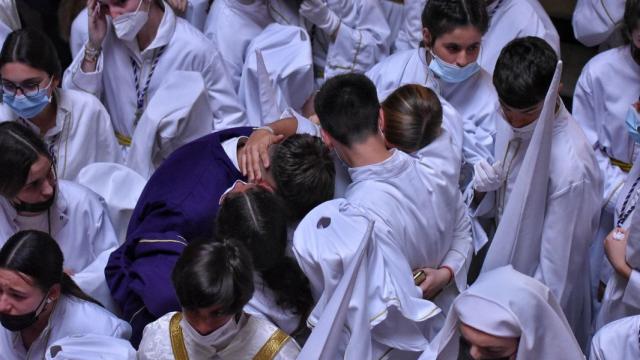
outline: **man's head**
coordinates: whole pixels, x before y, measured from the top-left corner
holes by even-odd
[[[528,125],[538,118],[542,110],[542,105],[554,75],[558,59],[556,54],[549,44],[542,39],[535,37],[526,37],[513,40],[502,50],[496,64],[493,77],[493,82],[498,94],[501,106],[507,121],[514,127],[518,128]]]
[[[31,130],[16,122],[5,122],[0,125],[0,175],[0,194],[12,202],[18,211],[37,212],[42,208],[48,208],[51,204],[55,194],[56,180],[51,157],[44,142]]]
[[[348,147],[363,142],[372,136],[379,135],[379,121],[380,105],[378,101],[376,88],[372,81],[362,74],[346,74],[333,77],[325,82],[315,97],[315,109],[318,116],[324,133],[329,135],[332,139]]]

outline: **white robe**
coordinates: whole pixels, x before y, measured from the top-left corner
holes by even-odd
[[[519,360],[565,359],[578,360],[585,358],[578,343],[575,339],[558,303],[550,289],[543,284],[515,270],[509,265],[481,274],[475,282],[455,300],[447,316],[445,326],[438,336],[420,358],[420,360],[448,360],[457,359],[459,355],[460,323],[464,323],[474,328],[492,335],[502,337],[519,337],[519,342],[515,358]]]
[[[276,295],[265,283],[262,279],[260,273],[254,272],[254,292],[252,297],[245,306],[244,311],[249,314],[264,318],[278,327],[288,334],[292,334],[298,327],[300,320],[300,316],[295,314],[290,309],[284,309],[276,303]]]
[[[557,298],[578,338],[586,345],[590,320],[589,285],[588,270],[588,248],[597,228],[600,211],[602,184],[600,172],[593,152],[580,128],[562,103],[552,123],[551,153],[549,163],[549,180],[544,214],[534,214],[530,216],[544,216],[540,243],[541,245],[539,259],[529,275],[547,285]],[[475,216],[491,216],[499,220],[514,186],[529,144],[530,138],[513,138],[513,132],[505,120],[497,123],[496,158],[502,161],[508,178],[499,190],[486,194],[475,211]],[[491,247],[486,259],[491,257]]]
[[[248,46],[253,39],[260,34],[267,25],[274,21],[269,13],[265,0],[256,0],[249,5],[236,0],[222,0],[214,1],[208,14],[204,29],[204,34],[213,41],[225,67],[227,68],[234,91],[238,91],[240,84],[240,80]]]
[[[82,168],[92,163],[99,162],[119,162],[121,158],[121,149],[117,142],[109,115],[98,99],[89,94],[73,90],[57,89],[54,96],[57,103],[56,122],[54,126],[45,133],[44,140],[55,160],[56,166],[56,175],[59,179],[74,180]],[[20,118],[6,104],[0,104],[0,121],[17,121],[30,128],[40,135],[40,129],[30,121]]]
[[[0,326],[0,345],[3,360],[40,360],[45,358],[45,354],[49,352],[49,348],[57,341],[66,337],[74,335],[95,334],[128,340],[131,333],[131,327],[124,321],[119,319],[114,315],[98,305],[67,295],[62,294],[50,316],[48,324],[42,332],[27,351],[24,347],[21,336],[19,332],[11,332]]]
[[[163,75],[176,70],[196,71],[202,73],[209,96],[209,103],[214,119],[211,129],[218,130],[245,125],[245,115],[236,95],[225,68],[220,66],[221,56],[212,43],[200,32],[183,19],[176,17],[168,5],[165,5],[164,14],[155,38],[147,48],[140,52],[136,40],[128,43],[117,38],[112,26],[108,25],[107,34],[103,44],[103,50],[98,60],[96,71],[88,74],[80,70],[84,55],[84,50],[80,51],[65,72],[63,79],[63,87],[82,90],[100,97],[111,116],[115,131],[129,137],[133,134],[135,117],[137,109],[137,99],[132,60],[137,63],[138,73],[140,77],[140,90],[142,91],[156,54],[164,46],[164,50],[157,60],[157,66],[151,79],[147,95],[147,103],[163,82]]]
[[[88,11],[86,7],[79,13],[73,21],[71,26],[70,37],[70,48],[72,57],[75,58],[82,49],[89,39],[88,28]]]
[[[558,55],[560,54],[560,41],[558,33],[548,16],[536,0],[497,0],[487,8],[490,16],[495,7],[495,14],[491,17],[488,30],[483,38],[482,50],[478,62],[488,73],[493,74],[496,62],[502,49],[512,40],[522,37],[529,36],[534,36],[539,37],[548,42]]]
[[[447,176],[438,169],[430,166],[421,160],[414,159],[398,150],[392,150],[392,156],[381,163],[349,169],[352,182],[347,189],[345,196],[349,202],[361,208],[376,221],[375,234],[383,234],[393,242],[404,256],[410,270],[426,267],[437,268],[446,265],[454,271],[454,280],[434,299],[434,303],[446,311],[456,295],[466,288],[467,263],[470,259],[472,245],[469,220],[457,186],[449,182]],[[430,339],[439,329],[442,318],[427,322],[424,328],[424,335]]]
[[[595,151],[599,166],[604,176],[604,199],[607,210],[611,214],[627,175],[623,170],[612,164],[610,158],[616,159],[629,164],[633,164],[640,148],[628,134],[625,122],[627,112],[640,95],[640,66],[632,59],[629,46],[624,46],[601,53],[590,60],[584,67],[576,85],[573,103],[573,113]]]
[[[404,0],[404,6],[405,10],[404,15],[404,19],[394,43],[394,52],[418,48],[423,39],[422,32],[422,24],[421,15],[428,0]]]
[[[44,217],[43,225],[35,229],[47,232],[50,224],[51,234],[60,247],[65,259],[64,268],[72,272],[72,277],[83,290],[111,310],[116,310],[106,283],[104,271],[110,253],[118,246],[117,237],[113,228],[102,200],[94,193],[82,186],[65,180],[58,180],[55,202],[50,209],[49,219],[47,222],[47,212],[37,216]],[[0,198],[0,244],[4,244],[9,237],[21,230],[28,230],[33,228],[21,228],[19,224],[20,220],[14,207],[4,198]]]
[[[599,45],[609,39],[622,21],[624,13],[625,4],[625,0],[578,0],[572,18],[572,24],[575,37],[579,41],[586,46],[591,47]]]
[[[364,73],[388,54],[389,50],[389,38],[390,30],[383,11],[378,0],[325,0],[326,6],[339,17],[341,22],[334,42],[330,39],[329,35],[318,29],[311,35],[313,39],[313,57],[316,70],[316,77],[326,80],[336,75],[351,72]],[[289,25],[296,25],[312,29],[312,25],[299,15],[295,2],[291,0],[269,0],[269,7],[273,18],[279,23]]]
[[[90,334],[74,334],[55,341],[49,348],[45,355],[45,360],[71,360],[88,359],[97,357],[101,360],[136,360],[136,351],[128,340],[120,338],[104,335]]]
[[[183,330],[184,342],[189,358],[196,360],[202,359],[219,360],[248,360],[252,359],[269,338],[278,328],[272,324],[260,317],[242,315],[239,322],[242,326],[229,344],[223,349],[216,349],[200,343],[188,332]],[[144,327],[143,337],[138,350],[138,360],[174,360],[170,337],[169,326],[170,321],[175,312],[171,312]],[[295,360],[300,349],[295,340],[289,339],[276,354],[273,360]],[[180,324],[183,329],[189,325],[183,316]]]
[[[640,333],[640,315],[637,315],[624,318],[613,322],[600,329],[593,337],[589,359],[592,360],[635,360],[640,358],[640,343],[639,339]]]

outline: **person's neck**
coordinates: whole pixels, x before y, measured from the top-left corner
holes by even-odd
[[[640,65],[640,49],[634,45],[633,41],[629,46],[632,58],[636,64]]]
[[[155,0],[150,0],[151,4],[149,10],[149,16],[147,21],[140,31],[137,35],[137,40],[140,51],[142,51],[148,47],[152,42],[155,38],[161,23],[164,14],[164,10],[159,7],[155,2]]]
[[[43,310],[38,317],[38,320],[34,324],[29,327],[25,329],[20,331],[21,338],[25,349],[29,349],[42,333],[48,324],[52,312],[55,307],[57,300],[51,303],[46,305],[46,309]]]
[[[37,115],[29,120],[39,128],[41,136],[44,136],[48,130],[54,127],[56,123],[57,111],[57,106],[55,96],[50,103]]]
[[[339,144],[334,145],[340,156],[351,168],[376,164],[384,161],[391,157],[391,151],[387,149],[383,138],[380,134],[376,134],[357,144],[354,144],[349,147]]]

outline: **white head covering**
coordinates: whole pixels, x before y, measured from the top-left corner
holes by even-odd
[[[298,112],[314,91],[313,65],[310,39],[306,32],[299,27],[283,25],[272,23],[263,30],[248,46],[239,86],[239,97],[245,107],[250,124],[256,126],[270,123],[278,119],[280,114],[289,106]]]
[[[562,62],[558,61],[555,73],[544,101],[544,106],[537,123],[516,181],[489,249],[481,271],[486,271],[510,264],[517,270],[525,274],[533,275],[538,264],[541,247],[541,238],[547,199],[547,189],[549,180],[549,165],[551,152],[552,130],[562,69]]]
[[[147,179],[151,176],[157,167],[177,148],[204,135],[211,133],[213,120],[213,116],[208,101],[208,94],[201,74],[197,72],[185,71],[175,71],[168,74],[150,101],[135,130],[125,164]]]
[[[129,221],[138,199],[147,181],[136,172],[125,166],[113,163],[94,163],[86,166],[81,170],[75,180],[76,182],[89,188],[102,197],[106,202],[109,215],[117,234],[119,243],[124,242]]]
[[[69,336],[56,341],[50,346],[45,355],[45,360],[84,360],[88,359],[111,360],[136,360],[136,351],[128,341],[123,339],[104,335],[86,334]]]
[[[520,273],[508,265],[481,274],[473,285],[458,296],[450,310],[443,329],[420,359],[454,359],[458,358],[460,333],[459,326],[461,322],[483,332],[500,337],[520,337],[516,358],[520,360],[561,359],[584,359],[581,349],[572,333],[564,314],[552,293],[546,286],[534,279]]]
[[[428,343],[417,323],[432,318],[440,313],[440,309],[429,301],[422,299],[422,292],[413,284],[412,271],[404,257],[391,240],[373,225],[373,234],[366,249],[362,249],[362,242],[367,240],[372,220],[360,209],[342,199],[335,199],[324,203],[312,210],[301,222],[295,232],[293,249],[299,263],[310,281],[316,305],[309,317],[308,323],[315,326],[344,311],[344,306],[348,307],[344,331],[337,335],[348,338],[349,343],[344,354],[346,358],[371,358],[372,340],[390,347],[411,351],[418,351],[425,348]],[[333,295],[353,281],[354,288],[348,302],[336,306]],[[319,339],[318,335],[309,346],[316,349],[324,346],[322,342],[333,344],[333,339]],[[366,259],[358,259],[361,250],[366,252]],[[350,268],[358,261],[362,261],[358,269]],[[349,275],[357,277],[350,280]],[[350,269],[357,273],[349,273]]]
[[[16,5],[15,0],[0,0],[0,22],[7,26],[11,31],[14,31],[21,28],[20,20]]]

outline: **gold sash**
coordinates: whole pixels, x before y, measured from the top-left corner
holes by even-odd
[[[126,135],[119,132],[115,132],[115,135],[119,144],[127,147],[131,146],[132,141],[131,137],[129,137]]]
[[[630,171],[633,165],[634,164],[626,163],[625,162],[612,158],[610,158],[610,160],[613,165],[618,167],[623,171],[627,173]]]
[[[175,360],[189,360],[180,323],[182,316],[181,312],[176,312],[170,320],[169,330],[172,349]],[[287,341],[289,341],[290,337],[280,329],[277,329],[252,359],[257,360],[273,360],[277,354]]]

